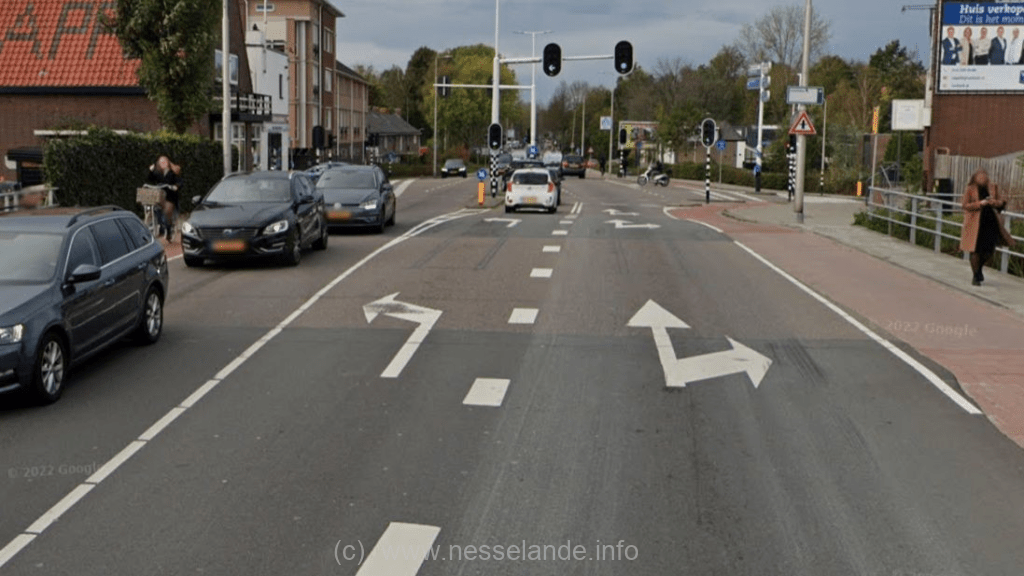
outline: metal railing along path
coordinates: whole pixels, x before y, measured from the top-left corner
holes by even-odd
[[[917,246],[917,233],[921,232],[934,235],[934,252],[942,252],[942,240],[946,239],[959,243],[963,222],[947,216],[963,213],[961,202],[934,195],[925,196],[902,191],[875,187],[869,188],[868,207],[868,220],[878,219],[888,222],[888,233],[891,237],[896,226],[909,228],[909,242]],[[1001,246],[996,248],[1000,259],[999,269],[1004,273],[1008,272],[1011,257],[1024,258],[1024,254]],[[1012,230],[1014,221],[1024,221],[1024,214],[1005,211],[1001,213],[1008,231]],[[945,226],[954,226],[959,232],[955,235],[946,233]],[[1024,243],[1024,237],[1012,236],[1017,242]],[[909,216],[909,223],[899,218]],[[969,254],[964,252],[963,259],[969,259]]]
[[[42,195],[39,205],[50,206],[55,206],[55,188],[51,188],[29,187],[29,188],[5,191],[0,192],[0,212],[10,212],[20,210],[24,208],[24,201],[25,197]]]

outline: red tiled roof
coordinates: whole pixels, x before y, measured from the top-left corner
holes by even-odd
[[[112,17],[115,5],[114,0],[3,0],[3,7],[0,11],[0,87],[138,87],[136,72],[139,61],[125,59],[120,43],[112,33],[108,33],[98,17],[102,10]]]

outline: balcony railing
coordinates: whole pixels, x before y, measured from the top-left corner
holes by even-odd
[[[260,118],[268,120],[272,118],[273,114],[272,105],[273,100],[271,96],[262,94],[233,94],[231,97],[231,109],[232,113],[241,116]],[[222,108],[223,97],[219,95],[215,95],[213,99],[216,106],[216,112]]]

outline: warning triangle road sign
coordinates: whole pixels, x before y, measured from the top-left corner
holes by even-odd
[[[816,131],[806,111],[802,111],[797,117],[790,129],[788,134],[795,135],[800,135],[811,136],[816,135]]]

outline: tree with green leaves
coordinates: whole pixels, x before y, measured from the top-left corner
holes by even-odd
[[[156,103],[161,124],[177,133],[185,133],[197,120],[212,111],[211,91],[214,75],[214,51],[220,36],[218,29],[222,8],[221,2],[206,0],[116,0],[115,17],[107,25],[116,35],[127,55],[141,61],[137,73],[140,85]]]

